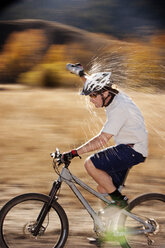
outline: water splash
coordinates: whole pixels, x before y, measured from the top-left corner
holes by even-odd
[[[131,90],[136,88],[136,89],[147,92],[153,91],[158,91],[165,88],[164,81],[165,76],[164,65],[164,50],[151,43],[144,44],[136,43],[122,42],[122,44],[117,40],[115,45],[111,40],[112,44],[113,45],[109,46],[100,48],[97,52],[97,56],[94,56],[88,66],[90,67],[89,73],[94,73],[104,71],[112,71],[112,78],[115,84],[119,87],[129,88]]]

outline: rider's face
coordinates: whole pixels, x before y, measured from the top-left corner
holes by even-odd
[[[90,102],[92,102],[95,106],[97,108],[103,107],[103,100],[101,94],[96,94],[94,93],[88,96],[90,96]],[[106,91],[102,93],[102,94],[105,99],[108,95],[109,93],[110,92]],[[109,98],[106,100],[109,101]]]
[[[102,98],[100,94],[95,95],[93,94],[89,95],[90,97],[90,102],[91,102],[96,106],[94,107],[98,108],[102,107],[103,101],[102,103]]]

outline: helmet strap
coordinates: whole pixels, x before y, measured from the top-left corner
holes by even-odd
[[[102,91],[101,95],[102,99],[102,107],[107,107],[113,100],[115,96],[115,94],[112,94],[110,91],[106,97],[105,98]],[[106,101],[109,97],[110,96],[111,96],[108,102],[106,104]]]

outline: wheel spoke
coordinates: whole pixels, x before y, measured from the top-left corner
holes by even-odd
[[[151,194],[151,196],[149,199],[149,193],[147,198],[143,197],[142,198],[138,200],[137,199],[133,205],[132,203],[132,208],[131,213],[132,213],[144,220],[146,224],[151,225],[149,226],[153,228],[152,229],[139,223],[137,220],[135,220],[128,216],[122,216],[124,220],[120,219],[120,225],[124,225],[125,234],[125,238],[123,238],[122,245],[123,248],[131,247],[132,248],[137,248],[141,247],[146,248],[150,245],[152,244],[152,248],[161,248],[165,247],[165,196],[162,195],[162,199],[156,197],[156,194]]]
[[[2,230],[1,236],[3,237],[5,245],[4,247],[15,248],[53,248],[58,247],[59,242],[64,242],[67,237],[67,230],[66,233],[66,237],[63,235],[64,228],[65,224],[68,229],[66,218],[62,216],[62,214],[53,207],[50,210],[40,228],[38,235],[35,237],[33,234],[36,225],[36,221],[44,203],[42,199],[31,199],[25,200],[25,199],[17,204],[13,203],[13,206],[5,213],[5,217],[3,223],[1,220]],[[2,211],[5,212],[5,210]]]

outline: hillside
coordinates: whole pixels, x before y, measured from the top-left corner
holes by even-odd
[[[55,22],[40,20],[23,19],[23,20],[0,21],[0,32],[1,30],[0,42],[1,59],[0,66],[0,82],[5,83],[16,82],[19,74],[30,70],[43,61],[46,56],[48,59],[47,64],[58,62],[62,62],[64,65],[60,65],[60,69],[64,70],[66,64],[69,60],[73,62],[81,61],[84,65],[86,70],[90,68],[89,62],[91,61],[92,57],[99,54],[99,49],[111,44],[114,45],[116,41],[107,36],[91,33],[81,29]],[[118,45],[125,43],[118,41]],[[58,55],[53,55],[58,52]]]
[[[3,46],[8,36],[13,32],[20,32],[29,29],[42,29],[47,37],[48,43],[48,45],[55,44],[63,44],[71,42],[82,42],[87,39],[87,36],[89,39],[89,32],[76,28],[56,22],[52,22],[43,20],[37,20],[24,19],[20,20],[0,21],[0,29],[1,33],[0,40],[0,49]]]
[[[164,89],[164,63],[164,47],[165,35],[161,34],[156,34],[150,37],[147,43],[134,40],[130,41],[122,41],[108,35],[92,33],[70,26],[55,22],[40,20],[24,20],[6,21],[0,21],[0,28],[1,32],[0,41],[0,46],[1,50],[0,57],[0,83],[19,83],[28,84],[34,86],[46,86],[50,87],[69,86],[75,86],[74,77],[70,75],[66,74],[65,65],[69,62],[81,62],[86,70],[92,73],[99,71],[112,71],[116,84],[124,84],[128,87],[135,87],[148,89],[153,88],[160,90]]]
[[[1,59],[0,66],[0,83],[6,83],[15,82],[20,74],[20,73],[29,71],[42,61],[49,53],[48,57],[52,57],[50,58],[51,62],[55,60],[64,64],[59,66],[64,69],[67,62],[69,58],[75,62],[80,60],[85,63],[90,60],[93,55],[93,52],[101,46],[105,46],[107,41],[98,35],[92,34],[89,32],[80,29],[65,25],[55,22],[46,21],[42,20],[14,20],[12,21],[0,21],[0,30],[1,34],[0,39],[0,49],[1,53],[0,55]],[[58,51],[60,58],[53,58],[54,53],[57,53]],[[50,64],[49,60],[46,64]],[[65,61],[65,56],[67,58]]]

